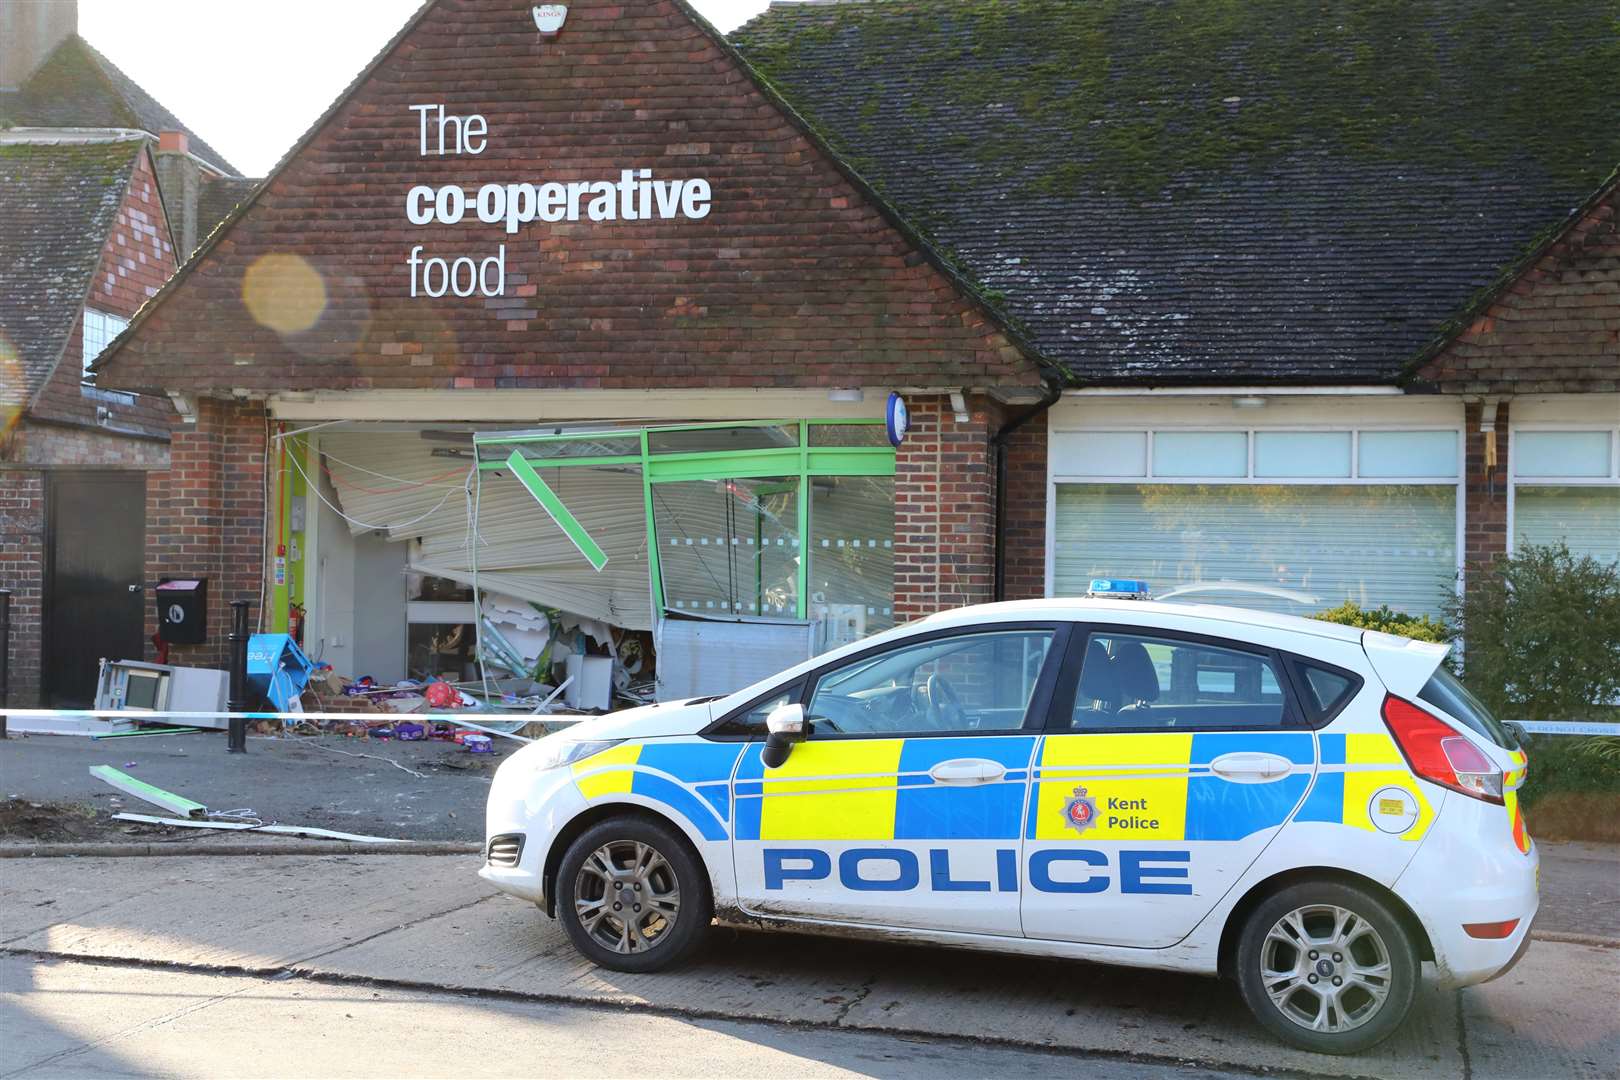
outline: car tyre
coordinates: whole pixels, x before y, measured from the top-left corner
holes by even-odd
[[[1335,882],[1307,882],[1286,887],[1257,905],[1243,926],[1236,951],[1236,975],[1243,999],[1262,1026],[1284,1041],[1308,1051],[1331,1054],[1355,1054],[1376,1045],[1394,1034],[1409,1013],[1421,975],[1421,960],[1414,936],[1387,902],[1366,889]]]
[[[569,845],[559,863],[556,884],[558,916],[575,947],[594,964],[619,971],[650,972],[667,968],[686,958],[702,943],[712,920],[712,896],[707,874],[685,837],[669,826],[641,816],[626,815],[607,819],[588,828]]]

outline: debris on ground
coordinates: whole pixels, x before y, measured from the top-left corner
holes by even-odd
[[[100,815],[94,807],[81,803],[35,801],[19,798],[0,799],[0,843],[77,843],[103,841],[128,841],[129,833],[137,831],[134,826],[121,826]],[[179,830],[163,829],[161,835],[172,835]]]

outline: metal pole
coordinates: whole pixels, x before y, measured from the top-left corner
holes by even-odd
[[[232,610],[232,628],[228,637],[229,651],[229,692],[227,711],[233,714],[228,721],[228,753],[244,753],[246,749],[246,720],[238,714],[246,712],[248,708],[246,677],[248,635],[248,600],[237,600],[230,603]]]
[[[0,708],[9,705],[9,661],[11,589],[0,589]],[[7,739],[7,716],[0,711],[0,739]]]

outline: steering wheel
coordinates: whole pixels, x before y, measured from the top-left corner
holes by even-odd
[[[929,675],[924,688],[924,694],[934,726],[943,730],[976,726],[969,723],[968,716],[959,696],[950,683],[938,674]],[[952,709],[955,714],[954,721],[947,711]]]

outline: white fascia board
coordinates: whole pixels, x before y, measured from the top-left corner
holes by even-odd
[[[882,419],[888,388],[868,388],[861,402],[830,402],[826,389],[797,390],[709,389],[675,390],[553,390],[531,389],[318,391],[272,395],[268,400],[272,416],[283,421],[317,423],[326,421],[497,422],[532,427],[558,421],[604,420],[625,421],[710,421],[784,419]]]
[[[1620,424],[1620,394],[1612,393],[1517,396],[1506,399],[1509,404],[1508,417],[1510,424],[1591,424],[1608,427]]]
[[[1134,397],[1138,398],[1201,397],[1365,396],[1402,396],[1406,393],[1401,387],[1382,385],[1305,386],[1258,386],[1183,386],[1156,388],[1136,387],[1083,387],[1064,391],[1064,397]]]
[[[1460,427],[1465,417],[1465,401],[1454,395],[1253,395],[1267,399],[1263,407],[1236,407],[1233,398],[1250,395],[1233,394],[1217,396],[1206,394],[1153,397],[1080,396],[1066,397],[1051,408],[1048,421],[1050,431],[1083,430],[1099,431],[1162,428],[1185,428],[1213,430],[1284,428],[1314,429]]]

